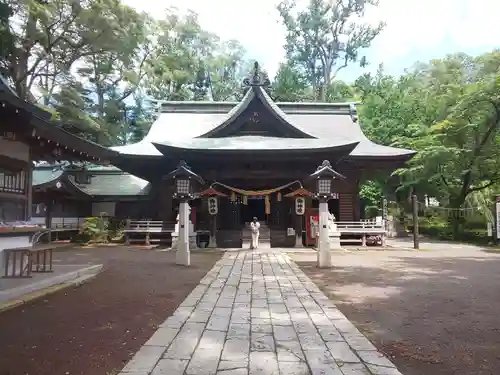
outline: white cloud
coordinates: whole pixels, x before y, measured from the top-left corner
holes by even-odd
[[[420,59],[424,60],[449,53],[492,49],[499,45],[500,25],[495,19],[495,15],[500,12],[500,4],[489,0],[421,0],[417,2],[410,0],[381,0],[380,6],[369,14],[370,18],[386,20],[387,25],[382,34],[376,38],[369,52],[373,63],[383,63],[391,69],[400,69],[407,66],[400,66],[401,60],[406,61],[410,58],[415,61]]]
[[[392,72],[399,72],[417,60],[424,60],[453,52],[487,50],[499,46],[500,34],[500,23],[495,19],[500,12],[500,2],[489,0],[393,0],[381,0],[379,8],[367,10],[366,19],[369,23],[383,19],[387,24],[386,29],[377,37],[372,46],[367,52],[371,65],[371,71],[381,62]],[[164,2],[153,0],[123,0],[128,4],[140,10],[146,11],[159,17],[166,7],[173,6],[183,9],[191,9],[199,14],[201,26],[225,39],[238,39],[248,51],[248,57],[257,60],[266,67],[270,74],[274,73],[283,57],[284,30],[279,21],[279,16],[275,8],[280,0],[171,0]],[[352,68],[342,76],[360,73],[360,69]],[[309,0],[297,0],[301,7]]]

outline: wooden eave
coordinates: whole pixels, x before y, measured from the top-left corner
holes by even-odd
[[[49,190],[53,192],[64,191],[70,195],[80,199],[89,199],[93,197],[83,191],[69,179],[69,176],[65,171],[61,176],[55,179],[45,183],[32,187],[36,192],[41,193],[48,192]],[[57,182],[61,183],[61,187],[57,189]]]
[[[156,148],[166,156],[186,156],[186,159],[189,160],[189,155],[198,156],[258,156],[271,157],[275,155],[280,156],[288,156],[292,155],[301,156],[307,155],[328,154],[332,153],[338,155],[347,155],[357,146],[358,142],[350,143],[328,147],[314,148],[302,148],[292,149],[286,148],[286,140],[284,140],[284,147],[281,149],[200,149],[176,147],[168,145],[153,143]]]
[[[203,191],[199,194],[201,198],[202,197],[228,197],[228,195],[220,192],[216,190],[212,187],[209,188]]]
[[[284,197],[291,198],[299,196],[300,197],[310,197],[314,195],[314,194],[308,191],[308,190],[304,188],[300,188],[285,195],[284,196]]]
[[[0,170],[4,170],[9,172],[10,173],[17,173],[25,169],[28,164],[30,164],[25,161],[14,158],[11,158],[6,155],[0,155]]]
[[[42,148],[52,151],[59,149],[61,154],[52,153],[51,157],[55,160],[83,160],[105,164],[109,164],[110,160],[117,156],[117,152],[109,149],[87,140],[81,138],[70,133],[44,118],[39,117],[40,111],[47,113],[33,105],[20,99],[9,92],[4,91],[0,91],[0,108],[8,112],[11,116],[10,121],[15,123],[7,125],[8,131],[11,131],[23,137],[32,147],[33,159],[37,159],[37,152],[41,153]],[[4,121],[8,123],[9,119],[4,117]]]
[[[416,155],[417,151],[415,151],[404,154],[396,155],[350,155],[346,157],[346,161],[361,162],[365,163],[366,162],[371,162],[375,163],[379,162],[400,163],[405,163],[412,159]]]

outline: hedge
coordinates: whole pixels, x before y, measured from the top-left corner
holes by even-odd
[[[432,238],[447,240],[455,240],[476,243],[488,243],[491,239],[488,235],[485,222],[477,218],[473,219],[468,218],[461,221],[460,228],[457,238],[453,238],[453,230],[450,222],[444,218],[432,216],[434,217],[419,217],[419,232]],[[408,230],[413,231],[413,225],[412,224],[408,225]]]

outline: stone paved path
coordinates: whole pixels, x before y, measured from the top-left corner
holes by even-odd
[[[120,375],[327,375],[401,375],[391,362],[380,353],[376,349],[288,257],[280,253],[279,249],[264,249],[259,251],[227,252],[179,307],[173,315],[167,319],[125,367]]]

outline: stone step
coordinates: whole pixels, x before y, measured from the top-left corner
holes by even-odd
[[[261,240],[259,237],[259,249],[271,248],[270,244],[270,240]],[[243,240],[242,243],[242,248],[245,249],[250,249],[251,240]]]
[[[264,230],[261,229],[259,232],[259,238],[263,240],[266,239],[270,239],[270,229]],[[245,239],[251,239],[252,234],[250,230],[248,230],[244,229],[242,232],[242,238]]]

